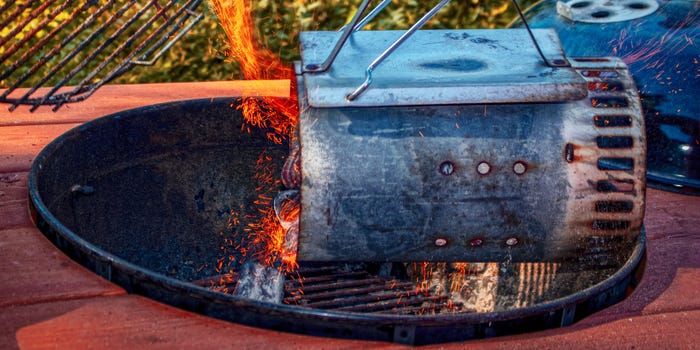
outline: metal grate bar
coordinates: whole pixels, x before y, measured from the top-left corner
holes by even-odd
[[[304,294],[300,296],[296,296],[288,299],[284,299],[290,303],[310,304],[313,300],[318,300],[336,298],[349,297],[357,295],[370,293],[383,291],[388,289],[388,287],[382,284],[383,285],[377,285],[361,288],[355,288],[335,290],[327,292],[311,294],[308,295]],[[301,292],[305,292],[302,288]]]
[[[42,3],[38,8],[31,12],[31,14],[22,22],[13,29],[7,36],[0,39],[0,45],[4,45],[10,38],[13,38],[34,19],[40,15],[51,3],[50,1],[45,1],[47,2]],[[18,8],[14,13],[7,18],[8,23],[12,18],[16,17],[28,7],[32,2],[28,2],[22,6]],[[7,25],[7,23],[3,23],[3,27]]]
[[[335,280],[340,278],[363,277],[367,276],[369,274],[365,271],[355,271],[357,272],[334,273],[334,274],[312,277],[290,280],[292,281],[287,281],[286,285],[290,287],[297,286],[309,285],[322,282],[326,282]]]
[[[66,1],[60,6],[56,8],[48,15],[36,26],[26,35],[24,36],[11,47],[0,57],[0,61],[3,61],[16,52],[23,46],[29,42],[36,34],[38,31],[47,26],[47,24],[55,18],[62,12],[66,10],[74,1]]]
[[[383,301],[375,303],[370,303],[338,308],[337,311],[367,312],[374,312],[418,305],[422,305],[424,303],[435,303],[440,301],[444,301],[450,298],[446,295],[439,295],[435,296],[419,296],[406,298],[402,298],[396,301]]]
[[[339,269],[327,269],[325,270],[312,270],[315,276],[305,278],[303,273],[298,274],[302,284],[297,281],[287,283],[285,290],[286,296],[282,301],[287,304],[299,305],[310,308],[348,312],[418,314],[428,313],[459,312],[474,312],[465,309],[462,303],[453,303],[448,294],[436,293],[421,289],[416,283],[408,281],[402,281],[377,277],[361,269],[346,272]],[[312,278],[319,283],[306,283]]]
[[[418,315],[449,312],[451,314],[456,314],[473,313],[477,311],[475,310],[461,307],[461,304],[451,304],[448,302],[446,303],[442,303],[424,306],[407,307],[393,308],[395,309],[381,311],[381,313],[389,314],[412,315]]]
[[[149,36],[120,64],[109,73],[106,77],[90,87],[88,92],[84,95],[77,97],[70,102],[82,101],[91,95],[101,86],[132,68],[137,63],[133,60],[136,55],[162,33],[164,29],[171,25],[174,21],[185,13],[191,16],[200,16],[194,21],[198,21],[203,17],[183,7],[177,12],[175,16],[169,18],[164,26],[159,27],[154,33]],[[160,38],[153,47],[144,53],[145,56],[153,52],[154,50],[168,39],[169,35],[165,35]],[[72,94],[76,95],[85,91],[83,86],[89,82],[87,78],[82,82],[78,88],[77,86]],[[57,110],[60,106],[69,101],[66,99],[61,99],[52,110]],[[183,16],[179,23],[183,25],[187,18]],[[178,25],[171,28],[171,33],[175,31]],[[166,7],[158,13],[165,14]],[[189,30],[190,25],[186,30]],[[167,44],[168,47],[172,44]]]
[[[81,70],[109,45],[114,41],[116,37],[124,31],[146,11],[145,7],[117,30],[117,32],[108,38],[85,59],[69,73],[48,93],[41,99],[37,101],[31,101],[29,98],[39,87],[45,83],[57,73],[79,53],[89,45],[94,39],[98,38],[107,27],[123,16],[126,11],[137,1],[133,0],[131,2],[123,6],[116,15],[109,18],[106,25],[101,27],[95,32],[82,44],[72,51],[52,70],[47,73],[35,86],[26,93],[10,107],[11,111],[24,101],[32,103],[35,107],[45,103],[52,95]],[[34,66],[38,69],[39,65]]]
[[[24,62],[28,59],[33,56],[43,47],[48,44],[50,40],[66,27],[70,22],[65,21],[51,31],[48,35],[43,38],[35,45],[31,49],[27,51],[1,75],[0,76],[0,80],[5,79],[20,66],[20,62]],[[76,9],[70,16],[77,16],[80,12],[85,11],[90,7],[90,3],[86,2],[82,7]],[[4,61],[12,54],[8,51],[0,58],[0,62]],[[59,46],[57,46],[56,51],[58,51]],[[86,23],[82,24],[86,26]]]
[[[6,100],[9,95],[30,77],[36,73],[42,66],[60,52],[61,48],[67,46],[75,37],[89,26],[99,16],[106,10],[112,6],[113,2],[112,0],[99,9],[84,22],[58,45],[57,45],[50,51],[40,57],[36,64],[35,64],[10,87],[0,96],[0,101]],[[28,97],[47,81],[72,59],[76,55],[86,47],[96,38],[124,12],[129,8],[125,5],[120,11],[109,19],[104,26],[98,29],[89,37],[75,49],[70,52],[67,56],[50,71],[31,89],[23,96],[16,100],[16,104],[10,108],[11,111],[15,109],[17,105],[24,101],[32,103],[34,101]],[[2,79],[6,78],[13,72],[23,64],[24,60],[19,60],[3,74]],[[32,55],[42,48],[37,45],[30,50]]]
[[[0,84],[7,86],[0,96],[0,102],[10,103],[10,112],[22,104],[31,105],[30,112],[42,105],[54,105],[54,111],[66,103],[83,101],[103,85],[138,65],[151,65],[195,24],[202,19],[203,15],[193,12],[202,0],[151,0],[142,4],[140,0],[70,1],[65,2],[51,1],[42,2],[30,1],[18,4],[4,4],[3,10],[14,14],[3,20],[3,25],[14,26],[8,35],[0,39],[3,45],[12,38],[18,38],[10,45],[0,46]],[[39,87],[51,85],[47,93],[40,95]],[[26,92],[16,93],[20,87],[28,88]],[[74,85],[70,89],[62,90],[69,85]],[[33,85],[25,86],[29,81]]]
[[[380,278],[371,278],[367,279],[355,280],[338,282],[318,284],[309,286],[305,286],[303,289],[306,294],[315,292],[328,290],[335,289],[339,289],[351,287],[355,287],[380,283],[384,283],[384,280]]]
[[[416,291],[394,291],[390,292],[369,294],[340,299],[318,301],[306,305],[315,308],[330,309],[337,309],[343,307],[360,304],[361,303],[366,303],[383,301],[408,297],[417,294]]]
[[[120,54],[130,47],[138,37],[142,35],[153,23],[157,19],[162,16],[164,12],[172,6],[172,1],[159,10],[157,14],[153,16],[145,23],[131,36],[125,41],[121,43],[116,50],[76,86],[72,92],[68,93],[68,97],[81,93],[86,85],[110,63]],[[154,0],[140,11],[123,26],[120,29],[115,37],[121,34],[141,17],[152,6],[158,1]],[[43,103],[57,91],[59,87],[54,87],[41,101],[39,104]],[[58,108],[66,102],[66,97],[59,99],[55,106],[54,110]],[[112,77],[108,76],[99,83],[100,87],[104,82],[110,81]],[[132,58],[132,54],[123,62],[126,62]],[[143,45],[142,43],[136,50],[142,49]],[[39,105],[35,105],[32,109],[36,109]],[[85,66],[81,65],[81,69]]]

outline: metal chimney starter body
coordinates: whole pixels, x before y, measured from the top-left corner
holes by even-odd
[[[643,120],[637,91],[624,63],[615,58],[567,58],[554,31],[541,28],[533,31],[543,55],[539,55],[525,29],[501,30],[418,30],[369,75],[365,68],[403,33],[399,31],[354,31],[328,69],[320,72],[305,69],[328,57],[341,32],[305,32],[300,35],[302,60],[296,67],[300,106],[299,139],[301,147],[301,208],[298,261],[550,261],[574,259],[593,266],[627,260],[629,251],[640,233],[644,211],[645,169],[645,140]],[[358,96],[349,96],[365,80],[372,84]]]

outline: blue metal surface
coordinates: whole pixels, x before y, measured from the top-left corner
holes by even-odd
[[[575,22],[557,14],[556,0],[547,0],[538,3],[526,11],[525,15],[531,27],[556,29],[568,56],[619,56],[627,64],[640,91],[645,117],[647,137],[647,177],[652,186],[698,194],[700,189],[700,104],[697,100],[700,93],[700,2],[691,0],[658,0],[659,8],[651,14],[634,20],[606,23],[591,23]],[[569,1],[572,6],[583,1]],[[521,22],[517,21],[514,26],[520,26]]]

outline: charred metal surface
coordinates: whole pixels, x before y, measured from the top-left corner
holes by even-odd
[[[248,133],[241,129],[242,116],[230,99],[203,100],[163,104],[122,112],[82,125],[58,138],[38,155],[29,175],[30,196],[38,227],[54,244],[79,263],[130,292],[142,295],[183,309],[242,324],[320,336],[389,341],[415,345],[448,342],[526,332],[567,325],[623,299],[645,249],[644,231],[624,254],[625,261],[611,261],[609,266],[593,266],[576,261],[532,263],[501,262],[464,264],[432,263],[429,275],[413,263],[374,264],[368,263],[302,263],[298,274],[292,273],[285,282],[286,298],[298,296],[299,287],[308,288],[301,298],[278,304],[232,294],[241,272],[241,265],[216,267],[222,257],[237,252],[224,249],[221,232],[245,235],[248,222],[228,220],[232,209],[242,210],[257,199],[254,164],[262,151],[280,161],[275,167],[278,174],[288,150],[266,139],[264,131]],[[590,251],[616,251],[617,237],[600,237],[591,240]],[[414,304],[402,304],[406,296],[394,298],[393,292],[412,294],[404,288],[422,286]],[[486,238],[476,238],[469,243],[476,247],[487,244]],[[524,177],[536,169],[529,162]],[[348,294],[348,289],[362,290],[365,294]],[[450,300],[453,307],[461,302],[463,309],[449,309]],[[460,171],[459,163],[455,163],[452,177]],[[315,306],[302,306],[305,297]],[[500,171],[493,162],[491,175]],[[514,177],[513,166],[509,164],[508,172]],[[444,178],[437,166],[432,169]]]
[[[550,131],[562,129],[560,115],[566,113],[565,106],[557,104],[533,105],[410,107],[382,108],[380,112],[363,109],[307,109],[300,122],[302,150],[302,211],[298,260],[409,261],[500,261],[509,255],[516,260],[530,260],[544,255],[547,236],[563,224],[565,210],[557,204],[566,200],[564,166],[553,166],[562,163],[560,137]],[[513,171],[514,164],[528,163],[528,170],[520,176]],[[455,169],[448,176],[443,173],[445,162],[450,162]],[[467,243],[480,237],[484,242],[476,248]],[[518,245],[508,246],[506,241],[517,237]]]
[[[611,259],[625,258],[589,250],[590,240],[608,236],[621,237],[623,242],[632,242],[640,232],[644,203],[645,137],[638,95],[623,62],[615,59],[578,59],[571,64],[590,89],[585,98],[557,103],[541,103],[534,97],[527,103],[492,105],[483,104],[314,108],[301,90],[300,140],[301,144],[302,198],[298,260],[303,261],[544,261],[574,258],[604,265]],[[629,127],[596,127],[596,118],[609,115],[630,117]],[[632,191],[606,191],[597,185],[602,179],[631,184]],[[607,210],[595,210],[606,202],[631,201],[633,210],[618,212],[614,204]],[[615,91],[600,89],[600,84],[614,83]],[[305,73],[297,86],[304,86]],[[591,256],[581,258],[582,251]]]

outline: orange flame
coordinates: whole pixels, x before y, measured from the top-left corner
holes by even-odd
[[[251,80],[290,79],[290,98],[282,98],[266,96],[242,98],[239,107],[248,126],[263,129],[269,129],[267,136],[269,140],[279,144],[294,138],[298,115],[295,78],[291,65],[285,64],[274,54],[261,46],[255,35],[250,5],[246,0],[210,0],[213,7],[227,36],[229,48],[227,53],[229,57],[239,62],[240,68],[245,78]],[[275,174],[272,158],[263,152],[260,157],[256,166],[256,179],[260,185],[257,190],[259,195],[254,204],[257,208],[256,216],[246,230],[251,241],[251,246],[259,248],[255,256],[259,262],[271,266],[281,265],[281,270],[292,271],[296,266],[296,246],[290,247],[286,238],[290,232],[282,227],[276,216],[272,205],[273,197],[280,184],[279,174]],[[292,214],[298,216],[298,210]]]
[[[295,80],[291,65],[285,64],[275,55],[267,49],[262,48],[255,36],[253,23],[249,4],[244,0],[210,0],[227,36],[229,47],[227,54],[232,58],[238,61],[242,72],[245,78],[251,80],[290,79],[290,93],[289,98],[264,97],[258,98],[244,98],[239,108],[242,110],[244,118],[251,126],[259,128],[269,128],[274,130],[267,135],[269,139],[278,144],[292,136],[298,119],[298,111]]]

